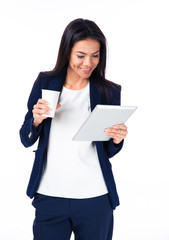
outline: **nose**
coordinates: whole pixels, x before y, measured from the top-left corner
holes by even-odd
[[[87,55],[84,59],[84,63],[83,61],[84,66],[88,66],[87,67],[91,66],[91,58],[88,56]]]

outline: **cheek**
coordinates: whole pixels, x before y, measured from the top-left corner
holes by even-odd
[[[76,60],[78,59],[72,58],[71,57],[69,64],[72,68],[76,68],[77,67],[81,64],[80,61]]]
[[[99,63],[99,59],[97,59],[94,61],[95,69],[97,67]]]

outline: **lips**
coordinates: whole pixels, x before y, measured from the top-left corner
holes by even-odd
[[[90,68],[80,68],[82,72],[86,73],[90,73],[92,69]]]

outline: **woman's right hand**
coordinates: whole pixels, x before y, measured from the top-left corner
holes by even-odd
[[[48,102],[42,99],[39,99],[37,103],[37,104],[34,105],[33,109],[32,113],[33,111],[33,119],[34,117],[33,125],[36,127],[40,126],[38,125],[41,124],[43,120],[47,118],[46,116],[43,116],[43,114],[47,115],[49,114],[51,109],[50,108],[48,105]],[[60,108],[60,106],[62,105],[58,104],[56,109]]]

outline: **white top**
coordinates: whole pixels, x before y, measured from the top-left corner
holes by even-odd
[[[47,161],[38,191],[36,192],[50,196],[73,198],[87,198],[99,196],[108,193],[108,192],[102,173],[97,153],[95,144],[89,141],[72,141],[72,138],[91,112],[90,106],[89,87],[89,83],[86,87],[80,90],[71,90],[63,87],[59,102],[61,105],[60,109],[56,110],[55,116],[52,120],[49,139],[47,155]]]

